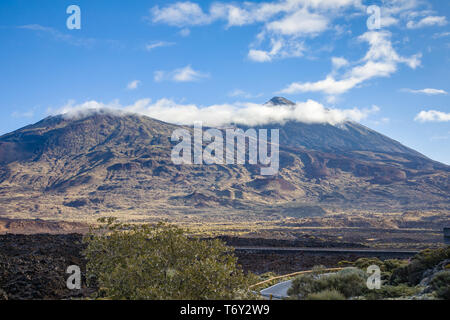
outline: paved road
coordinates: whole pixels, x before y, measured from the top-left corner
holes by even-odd
[[[292,284],[293,279],[285,281],[284,281],[262,290],[260,292],[261,295],[269,299],[271,298],[276,300],[285,298],[289,297],[287,293]],[[332,273],[325,273],[317,276],[319,277],[328,276],[334,274],[334,272],[330,272]]]
[[[235,247],[235,251],[255,251],[290,252],[301,252],[324,253],[342,253],[375,254],[390,254],[415,255],[420,251],[414,250],[385,249],[381,249],[349,248],[314,248],[280,247],[252,247]]]
[[[292,285],[292,280],[288,280],[288,281],[281,282],[273,286],[267,288],[260,291],[260,294],[265,297],[268,298],[272,297],[272,299],[282,299],[288,297],[287,291]]]

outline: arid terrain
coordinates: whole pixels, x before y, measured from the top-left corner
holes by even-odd
[[[177,128],[193,129],[166,123],[143,116],[119,113],[105,110],[77,114],[54,116],[0,137],[0,233],[53,233],[84,232],[101,217],[113,216],[124,222],[141,223],[165,220],[179,224],[194,233],[206,236],[228,235],[249,238],[261,238],[293,240],[313,237],[338,244],[355,243],[377,247],[426,247],[440,242],[442,229],[450,220],[450,167],[431,160],[391,139],[354,122],[347,122],[337,125],[293,122],[268,126],[280,129],[280,170],[276,176],[260,176],[260,165],[173,165],[170,156],[172,147],[171,134]],[[268,102],[268,106],[291,105],[290,100],[275,98]]]
[[[54,116],[0,137],[0,217],[26,219],[34,218],[84,222],[91,222],[102,216],[115,216],[128,221],[148,221],[159,219],[196,222],[277,221],[290,218],[325,217],[335,214],[356,213],[360,216],[372,213],[402,213],[406,212],[448,214],[450,199],[450,167],[432,160],[372,130],[353,122],[346,122],[338,125],[291,122],[267,127],[280,129],[280,170],[276,176],[260,176],[260,165],[176,165],[171,162],[172,132],[180,127],[142,116],[104,111],[98,111],[79,115]],[[289,104],[285,101],[273,100],[277,103]]]
[[[87,288],[84,275],[86,262],[82,254],[83,247],[81,234],[51,235],[47,234],[33,235],[10,235],[0,235],[0,289],[0,300],[5,298],[13,300],[22,299],[69,299],[87,297],[93,293],[97,288],[93,287]],[[302,270],[310,270],[313,266],[322,265],[328,267],[335,267],[341,261],[354,261],[361,257],[377,257],[381,259],[406,258],[400,254],[381,254],[371,253],[367,254],[343,253],[326,254],[318,252],[287,252],[283,253],[271,252],[264,253],[260,252],[236,250],[235,254],[238,258],[238,262],[246,272],[252,272],[256,274],[262,274],[268,272],[284,274]],[[66,270],[69,265],[79,265],[83,274],[81,290],[69,290],[66,286],[67,277]],[[234,238],[227,238],[226,241],[230,244],[265,245],[278,246],[307,245],[308,241],[291,242],[263,241]],[[312,240],[311,245],[318,244]]]

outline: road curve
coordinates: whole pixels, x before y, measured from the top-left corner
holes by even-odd
[[[281,282],[260,291],[260,294],[264,297],[270,299],[276,299],[274,300],[282,299],[288,297],[287,293],[289,289],[292,285],[292,280],[286,280],[288,281]]]

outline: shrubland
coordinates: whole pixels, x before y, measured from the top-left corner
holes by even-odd
[[[133,225],[121,224],[111,218],[100,220],[103,224],[98,228],[92,230],[83,240],[87,245],[84,253],[88,262],[86,268],[88,281],[99,288],[96,298],[119,299],[190,299],[195,300],[210,299],[240,299],[249,298],[249,279],[243,272],[237,264],[237,260],[232,250],[219,240],[202,240],[188,236],[186,231],[176,226],[164,223],[152,225]]]
[[[393,259],[383,261],[377,258],[361,258],[353,262],[341,261],[340,265],[346,268],[337,273],[327,275],[315,273],[303,275],[296,278],[288,293],[291,299],[338,300],[343,296],[347,299],[366,299],[370,300],[389,299],[450,299],[450,246],[433,250],[429,249],[420,252],[409,261]],[[366,283],[368,275],[365,271],[371,265],[379,266],[381,273],[381,289],[368,289]]]

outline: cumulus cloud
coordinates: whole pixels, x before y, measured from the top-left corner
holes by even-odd
[[[280,91],[282,93],[292,94],[306,92],[321,92],[330,95],[337,95],[342,94],[367,81],[373,78],[382,77],[387,77],[396,72],[398,64],[403,63],[414,69],[420,65],[420,53],[408,58],[400,56],[394,49],[390,40],[391,33],[387,31],[371,31],[365,33],[359,37],[359,40],[369,43],[369,49],[365,56],[353,67],[344,73],[337,79],[335,72],[330,73],[325,79],[314,82],[295,82]],[[337,60],[334,57],[333,63],[334,69],[338,65],[343,67],[343,60]]]
[[[159,82],[167,80],[177,82],[191,82],[200,80],[204,78],[208,78],[209,74],[205,73],[195,70],[189,64],[188,66],[170,71],[165,71],[161,70],[155,71],[154,76],[154,81]]]
[[[189,2],[177,2],[162,7],[156,6],[151,9],[149,19],[154,23],[160,23],[182,28],[205,25],[218,21],[226,21],[226,28],[255,24],[262,24],[262,31],[257,36],[256,41],[249,50],[248,56],[251,60],[259,62],[268,62],[276,58],[298,57],[303,55],[304,45],[300,38],[315,36],[329,29],[331,20],[351,9],[361,12],[364,8],[360,0],[281,0],[269,2],[251,2],[231,3],[215,2],[206,10],[202,9],[197,3]]]
[[[255,49],[250,49],[248,54],[248,58],[253,61],[258,62],[269,62],[275,59],[281,58],[296,57],[302,57],[305,49],[303,42],[283,39],[282,37],[277,39],[273,38],[269,41],[271,42],[271,47],[270,51],[267,51]]]
[[[348,65],[349,63],[345,58],[339,57],[332,57],[332,64],[334,69],[339,69]]]
[[[318,14],[351,7],[355,7],[360,9],[364,8],[360,0],[279,0],[281,1],[263,2],[252,2],[232,3],[214,2],[209,8],[209,12],[202,9],[198,4],[189,1],[173,3],[164,7],[154,6],[150,11],[150,20],[155,23],[163,23],[174,26],[182,27],[209,24],[219,20],[223,20],[227,22],[227,26],[239,26],[251,24],[258,22],[286,21],[292,15],[302,11],[305,15],[310,13],[305,10],[314,11]],[[289,23],[288,28],[296,28]]]
[[[82,117],[94,112],[114,112],[118,114],[135,113],[144,115],[170,123],[190,125],[200,121],[207,126],[219,127],[234,124],[238,125],[255,126],[273,123],[283,123],[287,121],[295,121],[307,123],[328,123],[334,125],[349,120],[359,121],[380,110],[377,106],[367,109],[339,109],[327,108],[323,105],[313,100],[298,102],[292,106],[278,106],[249,103],[221,104],[202,107],[192,104],[179,104],[172,100],[164,98],[153,103],[148,99],[141,99],[131,105],[123,106],[116,101],[106,104],[95,101],[89,101],[76,105],[72,100],[56,113],[62,113],[67,117]]]
[[[407,24],[407,28],[411,29],[415,29],[424,27],[435,26],[443,26],[447,24],[447,20],[445,16],[427,16],[416,22],[410,20]]]
[[[186,1],[181,1],[151,8],[148,19],[154,23],[164,24],[186,29],[188,27],[208,25],[220,21],[225,23],[226,28],[237,27],[255,24],[262,26],[254,42],[250,47],[247,55],[251,60],[259,62],[270,62],[277,58],[300,57],[304,47],[303,39],[314,37],[328,30],[341,34],[345,31],[346,26],[332,27],[334,21],[340,18],[352,19],[367,14],[367,1],[357,0],[276,0],[270,1],[213,2],[209,7],[202,7],[197,3]],[[406,24],[408,28],[414,29],[436,25],[441,26],[447,24],[446,16],[436,16],[425,1],[419,0],[382,0],[379,4],[381,11],[381,28],[397,25],[401,22]],[[293,44],[296,40],[302,46],[302,50],[293,49]],[[276,49],[274,54],[274,41],[281,41],[281,47]]]
[[[267,24],[266,29],[271,32],[278,34],[292,36],[298,36],[310,34],[316,34],[325,31],[328,27],[329,21],[327,17],[323,15],[318,14],[309,12],[307,9],[303,8],[279,20],[273,21]]]
[[[434,110],[430,110],[426,111],[422,111],[415,117],[415,121],[422,122],[449,122],[450,120],[450,113],[443,112]]]
[[[205,24],[211,23],[213,19],[208,14],[204,13],[200,6],[198,4],[190,2],[178,2],[169,5],[163,8],[159,8],[159,6],[154,6],[151,10],[152,21],[156,23],[163,23],[174,26],[200,25]]]
[[[428,88],[424,89],[417,90],[411,89],[404,89],[401,91],[418,94],[434,95],[438,95],[443,94],[441,95],[446,95],[448,94],[445,90],[439,89]]]
[[[109,103],[104,103],[93,100],[86,101],[82,103],[78,104],[73,100],[69,100],[65,105],[60,108],[56,110],[48,109],[48,112],[53,115],[61,114],[68,119],[77,119],[85,117],[90,115],[94,113],[109,113],[121,115],[124,111],[118,100],[115,100]]]
[[[130,82],[129,82],[127,86],[127,89],[130,90],[134,90],[138,88],[140,86],[141,82],[140,80],[134,80]]]

